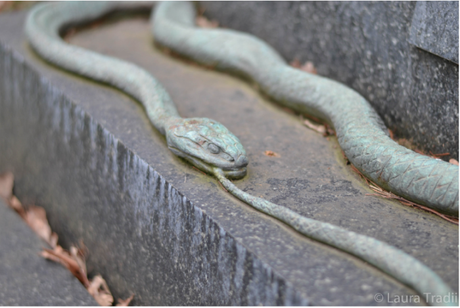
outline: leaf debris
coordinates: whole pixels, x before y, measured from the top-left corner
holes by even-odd
[[[316,124],[311,121],[307,119],[303,119],[303,124],[309,128],[321,134],[325,137],[333,135],[335,135],[335,131],[326,124]]]
[[[25,221],[34,232],[49,245],[53,249],[44,248],[40,255],[49,260],[59,263],[68,269],[85,287],[100,306],[112,306],[114,301],[113,297],[105,280],[100,275],[96,275],[92,280],[88,279],[85,257],[87,254],[87,250],[82,241],[79,247],[71,246],[69,251],[64,250],[58,243],[58,235],[52,231],[47,219],[45,209],[38,206],[32,205],[25,209],[21,203],[13,194],[14,176],[10,171],[4,174],[0,174],[0,198],[4,199],[7,205],[17,212]],[[128,299],[117,299],[117,306],[128,306],[134,297],[133,293]]]
[[[129,306],[129,304],[132,300],[134,298],[134,294],[131,295],[131,296],[124,300],[120,299],[118,299],[118,304],[117,302],[116,306]]]
[[[267,156],[272,157],[277,157],[277,158],[281,157],[281,155],[273,151],[267,150],[263,153]]]
[[[356,172],[363,180],[365,180],[370,189],[374,191],[374,194],[367,194],[365,195],[376,196],[381,197],[387,199],[393,199],[398,201],[402,204],[411,207],[418,208],[425,211],[432,213],[452,223],[459,225],[459,221],[457,217],[452,216],[441,213],[435,210],[408,200],[402,197],[396,195],[390,192],[385,190],[369,179],[362,174],[354,165],[350,163],[352,170]]]
[[[202,16],[197,16],[195,21],[197,26],[203,28],[217,28],[219,25],[217,21],[215,20],[208,20],[206,17]]]
[[[311,74],[317,74],[317,70],[314,65],[313,62],[309,61],[306,62],[302,65],[298,59],[296,58],[289,63],[289,65],[293,67],[301,70]]]

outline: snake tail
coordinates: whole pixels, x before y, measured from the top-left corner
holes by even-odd
[[[300,215],[289,209],[260,198],[251,195],[239,189],[229,180],[225,176],[220,169],[214,168],[214,175],[229,192],[237,198],[264,213],[274,217],[284,222],[300,233],[310,238],[324,243],[328,245],[339,249],[357,257],[371,264],[399,281],[415,290],[424,298],[427,293],[437,296],[446,296],[451,299],[453,292],[449,286],[445,284],[441,278],[429,268],[416,259],[402,251],[385,243],[370,237],[358,234],[330,224],[314,220]],[[441,305],[459,305],[455,302],[448,302]],[[427,304],[438,305],[440,304],[434,301]]]
[[[383,188],[414,202],[424,205],[446,214],[458,216],[459,167],[452,164],[416,153],[398,144],[390,138],[383,121],[368,102],[357,92],[338,82],[290,67],[286,62],[273,48],[255,36],[227,29],[202,29],[195,26],[195,6],[188,2],[161,2],[156,8],[152,18],[152,29],[156,43],[167,47],[175,52],[202,64],[243,76],[259,85],[260,90],[279,103],[299,112],[309,114],[331,125],[336,131],[339,144],[352,164],[367,177]]]

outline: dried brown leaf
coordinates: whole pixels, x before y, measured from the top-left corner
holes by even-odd
[[[118,299],[117,302],[116,306],[129,306],[129,305],[132,300],[134,296],[134,294],[131,295],[131,296],[124,300],[122,299]]]
[[[301,66],[301,65],[300,61],[296,58],[290,62],[289,65],[295,68],[300,68]]]
[[[12,193],[14,181],[14,177],[13,173],[9,172],[3,173],[5,174],[0,175],[0,197],[4,199],[5,199],[6,203],[12,196]]]
[[[449,163],[453,164],[458,166],[459,164],[459,162],[455,159],[451,158],[449,161]]]
[[[321,134],[326,134],[327,131],[325,125],[315,124],[307,119],[304,120],[304,125],[313,130]]]
[[[299,69],[308,73],[315,74],[317,74],[317,72],[316,68],[315,68],[313,63],[309,61],[306,61],[304,65],[300,66]]]
[[[312,74],[317,74],[317,71],[315,67],[314,66],[313,62],[309,61],[306,62],[302,65],[300,61],[296,58],[290,62],[289,65],[293,67]]]
[[[388,129],[389,134],[391,139],[394,140],[395,140],[395,138],[394,134],[392,130]]]
[[[62,263],[60,258],[56,256],[55,255],[50,253],[46,250],[42,250],[44,251],[41,251],[40,255],[46,259],[53,261],[57,263]]]
[[[104,279],[99,275],[97,275],[92,280],[87,288],[88,292],[93,296],[98,304],[102,306],[111,306],[113,303],[113,297]]]
[[[37,235],[48,243],[50,243],[50,239],[52,234],[52,232],[47,220],[45,211],[42,207],[34,206],[30,206],[25,213],[25,217],[24,218],[26,222]]]
[[[78,263],[72,257],[69,253],[63,250],[61,246],[56,246],[56,248],[52,250],[48,249],[44,249],[41,255],[46,258],[59,263],[66,267],[85,287],[89,287],[89,282],[87,278],[86,273],[83,273]]]
[[[13,195],[10,199],[8,203],[8,205],[18,213],[21,217],[21,218],[25,219],[25,215],[26,211],[25,210],[22,206],[21,202]]]
[[[80,252],[78,248],[73,246],[71,246],[70,249],[70,254],[72,257],[77,263],[80,269],[80,272],[82,272],[82,276],[83,275],[87,276],[86,262],[79,252]]]
[[[205,28],[217,28],[218,26],[218,22],[214,20],[211,21],[206,18],[207,17],[201,16],[197,16],[196,19],[196,24],[198,27]]]
[[[281,157],[281,155],[275,152],[268,150],[264,152],[265,155],[271,157]]]
[[[48,243],[53,249],[57,247],[58,237],[58,235],[54,232],[53,231],[49,239]]]

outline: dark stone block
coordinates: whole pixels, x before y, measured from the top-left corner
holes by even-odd
[[[218,20],[221,26],[252,33],[266,41],[290,61],[296,58],[302,62],[311,61],[317,66],[318,74],[341,82],[356,90],[370,102],[396,136],[412,140],[417,147],[429,153],[450,153],[450,157],[458,159],[459,140],[458,129],[458,65],[452,62],[458,53],[458,2],[286,2],[200,2],[208,18]],[[422,50],[409,43],[415,29],[425,29],[416,36],[416,45],[429,51]],[[447,60],[431,53],[439,54]]]
[[[98,305],[95,301],[76,278],[66,269],[61,265],[47,260],[40,256],[43,247],[48,247],[29,227],[21,218],[0,199],[0,305],[5,306],[76,306],[87,305],[93,306]]]
[[[417,2],[413,16],[410,32],[409,42],[418,47],[441,57],[454,62],[458,64],[458,55],[459,51],[458,46],[458,24],[459,6],[458,2],[427,2],[421,1]]]
[[[29,48],[22,31],[25,13],[0,16],[0,172],[11,170],[16,176],[16,193],[22,200],[46,207],[51,225],[66,246],[83,239],[90,252],[88,263],[90,274],[100,273],[105,277],[116,298],[125,298],[134,292],[134,305],[388,305],[387,297],[380,303],[374,302],[374,294],[415,294],[411,290],[357,258],[304,237],[282,223],[255,210],[223,191],[216,180],[199,172],[170,153],[163,137],[151,126],[141,106],[121,92],[60,70],[44,62]],[[436,272],[454,289],[458,289],[458,228],[433,215],[392,202],[365,195],[370,192],[344,162],[334,138],[329,141],[304,127],[296,116],[288,114],[265,99],[244,82],[226,75],[194,66],[162,54],[153,46],[146,19],[135,19],[84,31],[71,39],[72,43],[135,63],[154,74],[170,93],[182,117],[199,116],[212,118],[224,124],[243,142],[250,161],[246,178],[234,183],[243,190],[276,202],[301,214],[379,239],[397,247],[417,258]],[[269,157],[262,154],[267,150],[277,152],[281,157]]]

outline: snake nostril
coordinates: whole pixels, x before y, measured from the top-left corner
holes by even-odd
[[[238,166],[242,166],[243,167],[248,165],[248,160],[246,156],[244,155],[240,155],[236,163]]]

